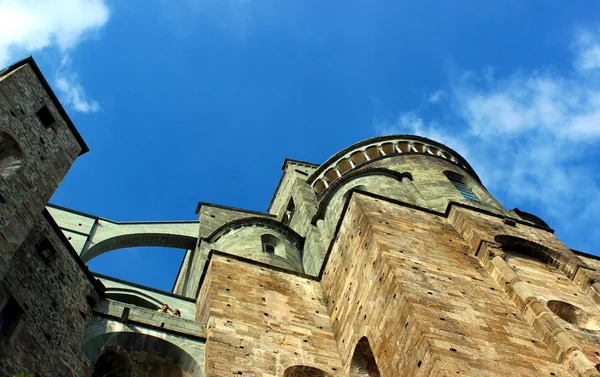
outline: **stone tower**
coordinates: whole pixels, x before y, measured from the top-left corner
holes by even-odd
[[[3,254],[5,267],[2,318],[8,325],[3,337],[1,372],[36,372],[42,376],[236,376],[259,377],[474,376],[600,376],[599,258],[571,250],[560,242],[544,220],[518,209],[507,210],[489,194],[467,161],[447,146],[413,135],[393,135],[364,140],[346,148],[319,165],[286,159],[280,181],[266,213],[201,202],[197,208],[198,221],[121,223],[53,205],[36,209],[40,201],[13,200],[18,190],[6,179],[0,188],[5,202],[1,219],[21,231],[6,242],[22,252]],[[187,250],[171,293],[88,272],[83,263],[105,252],[137,245],[171,246]],[[31,60],[19,66],[28,74],[14,77],[11,86],[0,80],[2,119],[0,128],[7,147],[0,151],[2,171],[15,175],[12,156],[29,155],[40,148],[30,130],[41,125],[10,119],[10,107],[23,102],[8,87],[30,85],[42,93],[51,93]],[[39,171],[57,184],[68,167],[40,164]],[[74,323],[53,318],[53,307],[79,307]],[[82,148],[51,149],[65,155],[69,165]],[[50,110],[54,119],[68,119],[53,97]],[[52,242],[55,258],[47,260],[48,239]],[[18,216],[20,205],[31,210],[30,217]],[[60,128],[77,142],[75,128]],[[156,312],[165,303],[171,307],[167,313]],[[181,317],[172,316],[173,308],[181,309]],[[20,72],[13,67],[1,74]],[[22,279],[29,272],[36,279]],[[41,360],[34,352],[48,356]]]

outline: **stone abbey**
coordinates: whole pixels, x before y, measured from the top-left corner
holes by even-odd
[[[31,57],[0,71],[0,377],[22,373],[45,377],[81,376],[106,377],[243,377],[562,376],[600,376],[600,258],[568,249],[542,219],[518,209],[507,210],[488,193],[469,163],[452,149],[435,141],[412,135],[392,135],[363,140],[338,152],[321,165],[285,159],[281,179],[266,213],[201,202],[196,209],[198,221],[120,223],[47,203],[77,157],[89,150]],[[133,246],[168,246],[187,250],[171,293],[90,272],[84,263],[103,253]],[[167,302],[170,307],[166,314],[157,311]],[[174,307],[181,311],[181,317],[173,316]]]

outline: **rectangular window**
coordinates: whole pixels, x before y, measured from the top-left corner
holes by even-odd
[[[56,257],[57,253],[55,248],[53,246],[48,239],[44,239],[38,246],[37,248],[38,252],[44,261],[44,262],[49,263],[53,261]]]
[[[18,323],[24,313],[22,309],[14,297],[11,296],[6,303],[2,309],[0,313],[0,336],[6,340],[10,338],[14,333]]]
[[[52,126],[55,122],[55,120],[47,106],[45,105],[37,111],[36,114],[42,124],[45,128],[48,128]]]
[[[469,200],[478,201],[477,197],[467,185],[462,182],[458,181],[454,179],[450,179],[450,180],[458,191],[462,194],[463,197]]]

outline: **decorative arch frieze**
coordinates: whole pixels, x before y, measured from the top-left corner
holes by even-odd
[[[467,161],[456,152],[444,145],[429,139],[412,135],[392,135],[367,139],[346,148],[331,157],[323,164],[308,178],[307,182],[318,195],[326,190],[334,183],[348,174],[373,162],[386,158],[404,155],[424,155],[447,160],[464,170],[480,183],[480,179]]]

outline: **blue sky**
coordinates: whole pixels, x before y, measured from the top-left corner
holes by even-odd
[[[600,209],[600,4],[596,1],[366,1],[224,0],[117,1],[99,0],[10,0],[0,3],[0,63],[4,65],[32,53],[92,150],[77,161],[51,202],[117,221],[194,219],[198,200],[264,211],[279,180],[281,164],[286,157],[320,163],[339,150],[364,138],[389,133],[415,133],[441,141],[465,156],[490,190],[508,209],[516,207],[543,217],[570,248],[599,253],[600,233],[597,214]],[[112,251],[90,262],[92,270],[170,291],[183,254],[180,250],[143,248]]]

